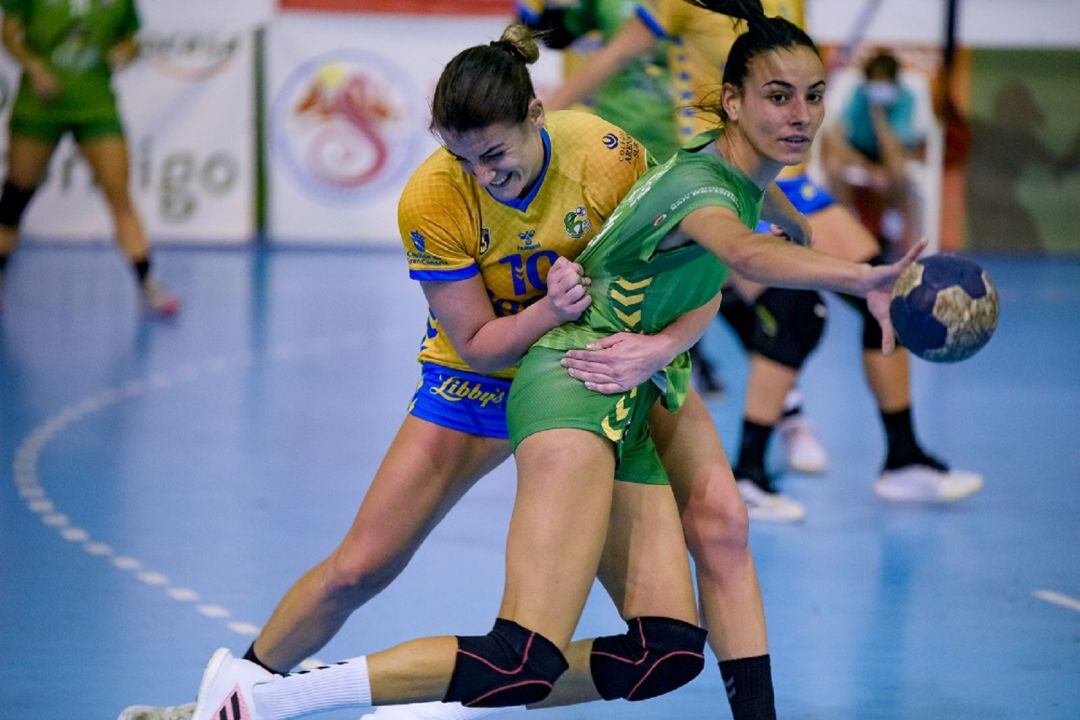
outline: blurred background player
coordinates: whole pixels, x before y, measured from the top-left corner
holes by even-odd
[[[140,24],[134,0],[99,2],[95,0],[2,0],[2,45],[23,71],[9,121],[9,143],[6,174],[0,200],[0,303],[2,299],[4,272],[16,243],[23,214],[44,177],[47,166],[63,135],[70,132],[102,191],[113,218],[117,244],[131,264],[137,280],[141,305],[152,314],[175,315],[181,303],[152,277],[148,238],[128,192],[128,150],[111,83],[111,73],[128,65],[139,54],[135,36]]]
[[[882,50],[871,56],[863,66],[864,79],[855,88],[840,111],[840,116],[823,132],[822,163],[830,191],[844,204],[855,211],[864,225],[875,232],[887,255],[892,256],[909,246],[921,233],[918,198],[909,175],[909,162],[923,160],[927,130],[920,124],[916,93],[901,81],[899,61],[890,51]]]
[[[736,477],[752,518],[762,521],[795,522],[805,517],[804,505],[780,492],[765,469],[765,455],[771,434],[788,412],[784,404],[805,361],[816,346],[824,330],[825,306],[821,296],[811,291],[766,288],[733,277],[734,292],[725,292],[726,301],[721,311],[750,351],[750,368]],[[668,41],[669,68],[673,74],[676,106],[672,108],[681,138],[689,138],[709,125],[700,110],[719,89],[728,49],[746,25],[706,10],[741,13],[753,0],[655,0],[637,3],[634,14],[614,37],[545,101],[550,108],[564,107],[586,97],[633,58],[653,55],[660,40]],[[953,470],[924,451],[916,438],[911,409],[909,354],[902,349],[886,357],[881,351],[881,332],[862,299],[840,295],[862,316],[863,369],[881,416],[887,443],[885,462],[874,486],[879,495],[892,500],[946,502],[962,498],[981,489],[982,479],[979,474]],[[881,250],[875,238],[853,215],[807,177],[803,166],[786,169],[776,182],[797,210],[808,216],[815,247],[825,253],[852,261],[880,261]],[[802,0],[768,0],[762,3],[768,16],[783,16],[801,26],[806,26]],[[800,420],[796,429],[806,437],[806,423]]]

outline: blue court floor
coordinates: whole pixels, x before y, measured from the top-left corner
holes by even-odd
[[[412,359],[423,328],[425,305],[396,252],[162,249],[158,274],[184,298],[184,312],[171,322],[141,319],[128,269],[112,247],[67,248],[29,245],[14,256],[0,320],[0,720],[110,720],[128,703],[181,703],[192,699],[205,661],[219,644],[242,653],[287,586],[338,542],[403,414],[418,374]],[[1079,718],[1080,697],[1080,261],[982,257],[1003,299],[999,332],[980,356],[952,367],[916,362],[913,381],[917,427],[927,447],[955,465],[984,472],[987,488],[967,501],[947,508],[892,506],[874,496],[870,486],[883,458],[883,435],[860,370],[856,319],[836,302],[823,346],[809,363],[802,385],[808,410],[832,456],[824,476],[787,476],[784,489],[807,504],[809,518],[800,526],[754,526],[751,537],[764,587],[780,717],[806,720]],[[347,658],[423,634],[482,633],[490,627],[502,586],[502,546],[514,486],[512,468],[506,464],[479,484],[434,533],[398,582],[354,616],[319,658]],[[550,718],[728,718],[719,672],[711,660],[701,677],[677,693],[646,703],[597,704],[545,712]],[[729,449],[737,440],[745,363],[719,324],[705,338],[732,390],[711,406]],[[584,612],[581,635],[622,631],[607,598],[598,590]]]

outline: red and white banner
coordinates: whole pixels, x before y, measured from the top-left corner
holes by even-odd
[[[396,203],[402,187],[416,166],[438,146],[428,130],[430,119],[430,98],[443,66],[464,48],[497,39],[510,19],[506,17],[360,15],[321,13],[283,13],[274,18],[267,34],[267,160],[269,180],[268,236],[272,241],[397,245]],[[536,84],[559,77],[558,56],[531,67]]]

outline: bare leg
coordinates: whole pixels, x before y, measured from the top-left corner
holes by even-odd
[[[910,386],[910,355],[906,349],[899,347],[888,357],[878,350],[864,350],[862,357],[865,377],[880,410],[887,413],[895,412],[907,408],[911,405]]]
[[[28,190],[35,189],[40,185],[49,162],[56,148],[57,143],[24,136],[15,135],[10,138],[7,166],[6,182]],[[0,225],[0,255],[5,256],[10,254],[17,243],[19,228]]]
[[[837,204],[809,216],[813,230],[815,246],[825,253],[855,262],[866,262],[880,253],[877,241],[855,215]],[[877,350],[864,350],[863,355],[864,372],[879,409],[885,412],[893,412],[910,406],[910,356],[904,348],[899,348],[889,358]]]
[[[701,609],[708,629],[710,646],[720,660],[768,654],[765,620],[757,574],[748,543],[748,515],[735,484],[730,464],[707,409],[696,393],[691,393],[678,413],[672,415],[657,404],[649,415],[652,433],[670,477],[681,512],[683,532],[696,566]]]
[[[784,399],[794,386],[797,378],[797,370],[754,353],[750,357],[750,366],[744,415],[747,420],[763,425],[774,425],[782,415],[784,407]]]
[[[149,243],[145,231],[132,202],[129,190],[129,158],[125,139],[120,134],[91,139],[80,145],[80,150],[92,169],[95,177],[102,190],[114,220],[117,244],[128,260],[134,262],[147,259],[149,255]]]
[[[471,486],[510,455],[507,441],[474,436],[451,430],[409,415],[404,421],[381,464],[344,540],[328,558],[301,577],[282,599],[255,642],[255,653],[267,666],[286,671],[325,645],[353,612],[381,591],[402,571],[428,534]]]
[[[557,429],[534,434],[523,441],[517,450],[518,488],[508,536],[506,583],[499,616],[539,634],[566,650],[600,564],[612,504],[614,456],[610,443],[598,436],[582,430]],[[457,648],[455,638],[437,637],[410,642],[367,657],[373,704],[394,704],[443,699],[449,684]]]

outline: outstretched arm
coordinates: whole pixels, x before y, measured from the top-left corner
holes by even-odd
[[[626,22],[614,38],[589,58],[580,70],[566,79],[563,84],[544,100],[544,106],[548,111],[563,109],[583,100],[596,91],[604,81],[613,76],[635,57],[652,53],[656,46],[656,37],[641,20],[634,16]]]
[[[810,224],[805,215],[798,211],[785,194],[774,182],[766,189],[765,200],[762,211],[762,219],[778,227],[797,244],[807,246],[812,245],[812,232]]]
[[[917,243],[898,261],[889,265],[872,266],[866,263],[852,263],[792,244],[776,236],[755,234],[739,222],[733,211],[717,206],[709,206],[692,211],[679,225],[683,231],[722,260],[741,276],[769,286],[829,290],[866,297],[870,309],[883,328],[882,350],[887,354],[894,350],[895,340],[888,312],[892,287],[902,271],[911,264],[927,245],[926,238]]]

